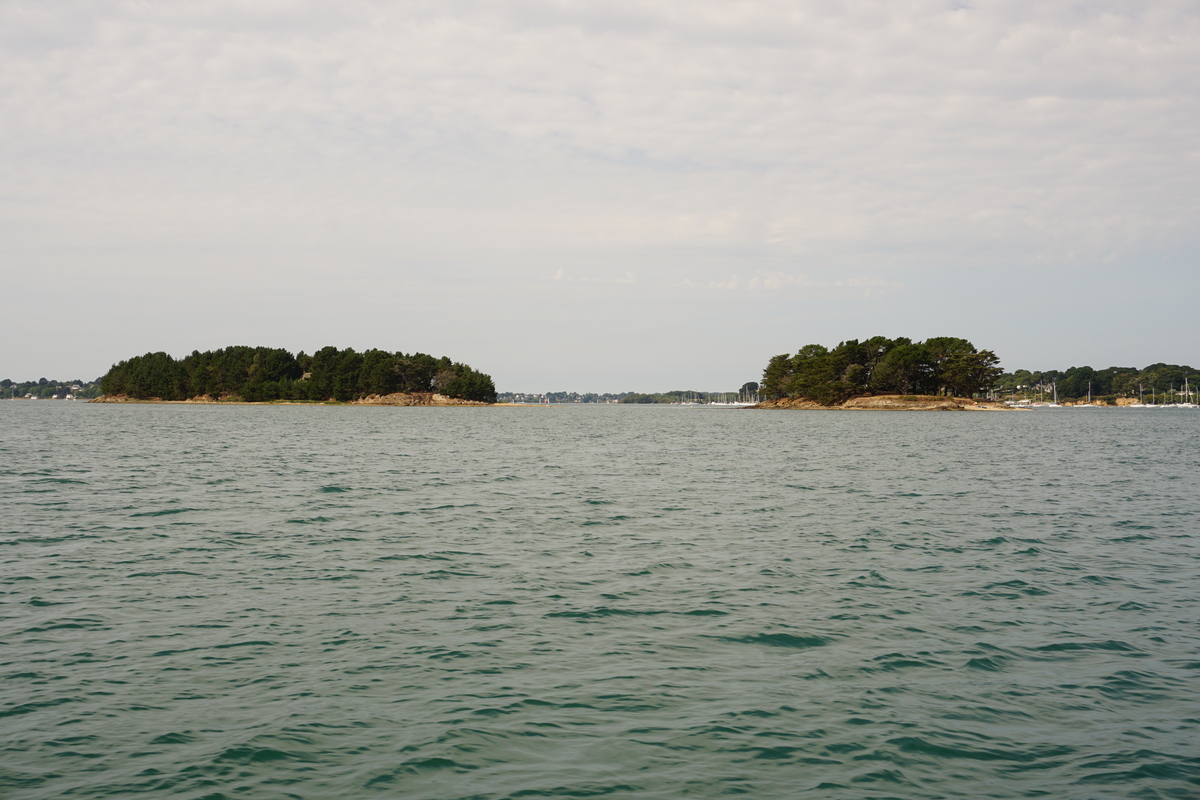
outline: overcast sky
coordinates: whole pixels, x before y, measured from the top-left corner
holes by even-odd
[[[500,391],[730,390],[757,378],[771,355],[850,338],[960,336],[997,352],[1007,370],[1200,362],[1200,4],[1194,1],[774,2],[495,0],[156,3],[0,0],[0,378],[96,379],[115,361],[158,349],[177,356],[240,343],[311,351],[326,345],[446,354],[492,375]]]

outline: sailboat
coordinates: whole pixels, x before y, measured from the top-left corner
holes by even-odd
[[[1191,401],[1191,395],[1190,386],[1187,378],[1185,376],[1185,387],[1184,392],[1185,402],[1177,404],[1178,407],[1185,408],[1193,408],[1200,407]]]
[[[1128,408],[1143,408],[1147,407],[1144,402],[1143,395],[1144,391],[1143,386],[1140,382],[1139,385],[1139,399],[1138,403],[1125,406]]]
[[[1094,407],[1094,404],[1092,402],[1092,384],[1090,380],[1088,383],[1088,389],[1087,402],[1083,404],[1079,404],[1075,406],[1075,408],[1088,407]]]
[[[1053,395],[1053,401],[1047,405],[1047,407],[1058,408],[1063,407],[1058,403],[1057,392],[1057,386],[1055,381],[1052,385]]]

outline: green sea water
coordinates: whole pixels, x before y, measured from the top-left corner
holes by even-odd
[[[1197,798],[1200,781],[1200,411],[1048,410],[1023,413],[769,412],[679,407],[425,408],[99,405],[0,401],[0,797],[10,800],[65,798],[432,798],[449,800],[551,797],[688,798]]]

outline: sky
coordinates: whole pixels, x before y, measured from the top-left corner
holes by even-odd
[[[327,345],[445,355],[492,375],[499,391],[729,391],[760,377],[770,356],[853,338],[959,336],[996,353],[1009,371],[1200,362],[1200,5],[1193,0],[778,2],[500,0],[153,2],[0,0],[0,379],[95,379],[120,360],[160,349],[176,356],[238,344],[313,351]]]

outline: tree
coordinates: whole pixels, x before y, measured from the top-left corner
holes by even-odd
[[[792,373],[791,366],[791,357],[787,354],[781,354],[771,358],[764,372],[761,383],[760,392],[761,396],[767,399],[776,399],[784,396],[785,390]]]
[[[496,398],[495,388],[490,377],[462,365],[457,365],[462,367],[461,371],[454,377],[446,382],[440,393],[448,396],[468,400],[493,403]]]
[[[1060,399],[1085,397],[1089,392],[1089,387],[1093,380],[1095,370],[1089,366],[1079,367],[1073,366],[1066,371],[1058,382],[1057,389]]]
[[[999,358],[990,349],[953,356],[948,363],[942,377],[943,383],[953,394],[967,397],[986,391],[992,387],[1003,371],[999,366]]]
[[[965,372],[969,370],[969,357],[976,352],[974,345],[966,339],[954,337],[932,337],[923,343],[929,356],[933,374],[938,391],[948,391],[952,394],[963,394],[961,387],[964,381]]]
[[[786,387],[787,396],[806,398],[822,404],[831,405],[844,400],[850,393],[849,389],[841,380],[834,357],[827,349],[819,345],[807,345],[801,349],[793,359],[793,374]]]
[[[877,364],[871,379],[871,388],[878,391],[894,391],[904,394],[922,393],[930,390],[931,379],[935,374],[930,353],[922,345],[903,344],[890,349]]]

